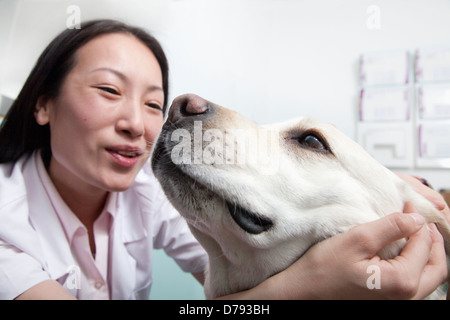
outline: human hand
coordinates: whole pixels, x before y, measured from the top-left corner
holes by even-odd
[[[423,217],[416,213],[406,213],[415,211],[411,205],[407,205],[403,213],[394,213],[375,221],[357,226],[348,231],[318,243],[307,251],[304,256],[290,267],[272,278],[272,285],[280,287],[279,298],[286,299],[304,298],[313,299],[418,299],[425,298],[439,286],[447,277],[446,258],[442,237],[434,225],[430,224],[427,228]],[[377,252],[390,243],[406,237],[410,237],[399,256],[389,260],[384,260],[377,256]],[[378,276],[379,283],[375,283],[375,288],[370,289],[369,277]]]
[[[438,192],[432,189],[431,186],[424,184],[421,178],[405,174],[401,174],[397,173],[397,175],[405,181],[409,183],[416,191],[433,203],[436,208],[440,211],[448,223],[450,224],[450,210],[448,205],[442,195]],[[447,293],[447,299],[450,299],[450,287]]]
[[[450,225],[450,210],[448,205],[441,194],[438,192],[420,182],[418,178],[410,175],[396,173],[400,178],[407,182],[419,193],[433,203],[438,210],[441,211],[443,215],[446,219]]]

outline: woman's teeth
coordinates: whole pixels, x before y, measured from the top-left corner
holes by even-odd
[[[126,151],[117,151],[115,152],[123,156],[130,158],[136,157],[138,154],[136,152]]]

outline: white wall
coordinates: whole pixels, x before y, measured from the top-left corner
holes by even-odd
[[[144,27],[160,39],[170,60],[172,89],[170,99],[185,92],[197,93],[214,102],[239,111],[259,123],[266,123],[306,115],[333,122],[348,135],[355,137],[355,126],[357,98],[357,60],[360,53],[370,51],[406,49],[411,50],[423,46],[450,44],[450,1],[446,0],[128,0],[124,1],[112,0],[0,0],[0,92],[12,97],[16,95],[39,54],[54,35],[65,28],[69,15],[66,11],[69,5],[79,5],[82,20],[97,18],[116,18]],[[420,170],[413,173],[425,176],[438,188],[450,188],[450,170]],[[369,29],[366,24],[369,17],[367,10],[371,4],[380,7],[380,29]]]

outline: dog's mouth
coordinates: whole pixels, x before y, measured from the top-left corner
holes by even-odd
[[[239,206],[226,200],[227,207],[234,221],[245,231],[251,234],[259,234],[268,230],[273,226],[273,222],[267,217],[262,217]]]

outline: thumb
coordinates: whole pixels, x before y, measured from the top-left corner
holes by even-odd
[[[414,203],[408,202],[406,202],[404,206],[403,213],[406,214],[413,219],[416,223],[416,225],[420,227],[424,225],[426,221],[425,222],[425,218],[422,215],[418,213],[418,211],[413,204]]]
[[[367,241],[363,244],[360,247],[367,256],[371,257],[386,246],[393,242],[410,236],[419,230],[424,225],[425,221],[421,215],[417,213],[412,212],[407,214],[401,213],[393,213],[372,222],[361,225],[355,228],[361,227],[362,228],[358,231],[364,234],[366,239],[371,239],[371,241]],[[407,211],[414,211],[414,207],[412,205],[405,206]]]

